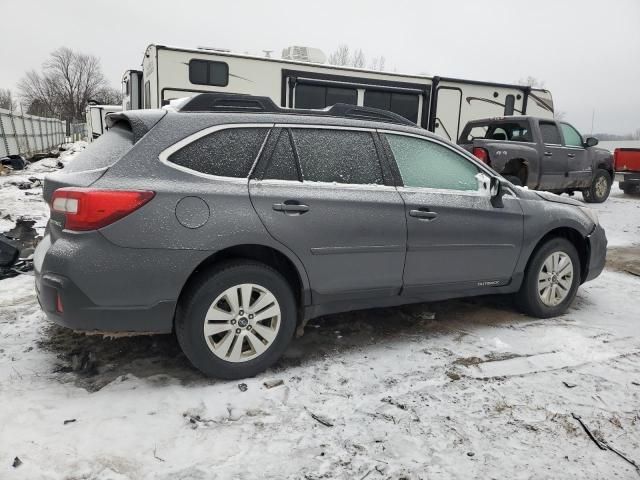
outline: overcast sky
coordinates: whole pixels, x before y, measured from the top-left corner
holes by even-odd
[[[277,55],[288,45],[302,45],[320,48],[328,54],[341,43],[363,49],[368,58],[385,55],[388,70],[511,83],[530,75],[541,79],[553,94],[556,110],[566,112],[566,118],[586,134],[591,131],[592,114],[595,110],[595,132],[626,133],[640,128],[640,0],[573,1],[567,0],[503,1],[499,0],[381,1],[322,0],[318,1],[225,1],[165,0],[143,1],[0,0],[2,39],[0,43],[0,88],[14,88],[26,70],[39,68],[50,52],[61,45],[99,56],[110,83],[118,87],[124,69],[139,67],[146,44],[155,43],[187,47],[210,46],[258,54],[264,49],[274,50]]]

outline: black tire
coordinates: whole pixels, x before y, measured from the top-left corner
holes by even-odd
[[[590,187],[582,191],[585,202],[590,203],[602,203],[607,199],[610,193],[612,182],[611,174],[603,169],[597,169],[594,176]],[[600,187],[604,184],[604,188]]]
[[[194,366],[208,376],[226,379],[239,379],[253,376],[267,369],[279,359],[291,341],[297,324],[297,310],[294,295],[288,282],[279,272],[264,264],[254,261],[232,261],[220,265],[212,272],[202,274],[191,284],[180,302],[176,316],[175,328],[178,341],[184,353]],[[204,332],[204,319],[213,301],[230,287],[248,283],[256,284],[269,290],[274,296],[280,307],[280,326],[275,337],[266,350],[256,357],[242,362],[227,361],[215,355],[208,345]]]
[[[521,179],[519,177],[511,175],[505,175],[504,178],[506,179],[514,185],[519,186],[523,186]]]
[[[530,258],[520,290],[516,295],[516,302],[520,309],[526,314],[540,318],[547,318],[564,314],[573,301],[580,283],[581,273],[581,266],[577,251],[573,244],[564,238],[556,237],[547,241],[536,249]],[[569,256],[573,265],[573,277],[571,286],[567,295],[562,302],[555,306],[548,306],[542,300],[538,292],[538,276],[546,259],[555,252],[562,252]]]

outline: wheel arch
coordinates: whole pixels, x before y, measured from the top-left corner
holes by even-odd
[[[527,260],[526,269],[529,268],[531,261],[535,254],[545,243],[554,238],[565,238],[576,248],[580,262],[581,283],[585,282],[588,269],[590,256],[590,246],[589,241],[578,229],[568,226],[563,226],[554,228],[546,233],[538,239]]]
[[[272,246],[257,244],[241,244],[228,247],[215,252],[203,260],[194,268],[181,288],[178,298],[178,305],[191,285],[204,275],[209,275],[214,268],[224,262],[235,260],[251,260],[260,262],[272,267],[283,275],[293,290],[297,306],[300,310],[311,303],[311,298],[309,282],[304,268],[286,254]]]

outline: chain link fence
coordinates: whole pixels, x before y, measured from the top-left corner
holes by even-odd
[[[11,155],[23,155],[29,157],[39,153],[48,152],[61,144],[65,141],[66,127],[65,122],[59,119],[40,117],[0,109],[0,157]]]

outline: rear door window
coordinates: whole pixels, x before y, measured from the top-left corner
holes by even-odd
[[[478,190],[478,181],[476,176],[480,171],[473,163],[459,154],[444,146],[434,142],[404,135],[385,134],[401,175],[404,186],[409,187],[467,191]]]
[[[300,181],[292,144],[291,143],[289,133],[286,129],[282,129],[271,156],[263,177],[265,179],[272,179],[292,181]]]
[[[209,134],[195,140],[169,156],[168,161],[176,165],[192,170],[210,175],[240,178],[247,177],[259,153],[268,132],[269,128],[226,128]]]
[[[554,122],[546,122],[540,121],[539,126],[540,130],[542,139],[544,144],[561,145],[562,143],[559,130]]]
[[[372,134],[367,131],[295,128],[291,130],[299,159],[303,180],[307,181],[348,184],[384,184],[382,171]]]

